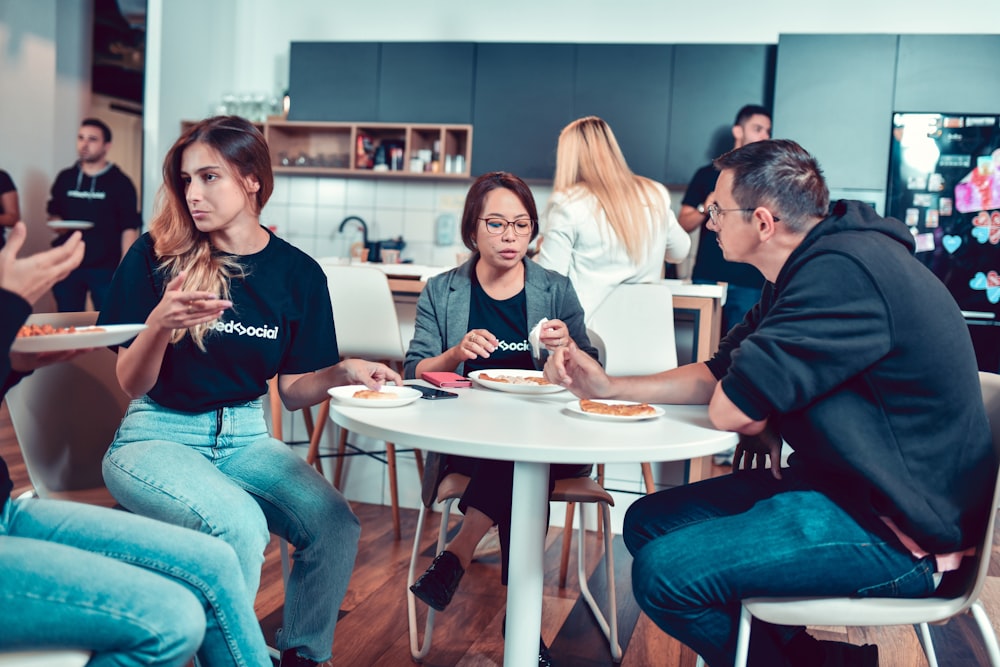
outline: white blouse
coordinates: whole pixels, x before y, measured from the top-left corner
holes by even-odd
[[[541,217],[540,226],[543,237],[539,253],[534,259],[544,267],[558,272],[570,278],[588,319],[613,288],[622,283],[654,282],[662,277],[664,261],[678,263],[687,257],[691,244],[690,236],[680,225],[670,207],[670,197],[667,188],[656,182],[655,188],[662,196],[666,217],[655,219],[647,208],[647,223],[651,229],[650,241],[639,264],[634,263],[608,223],[596,197],[584,188],[577,187],[567,193],[559,192],[553,193]]]

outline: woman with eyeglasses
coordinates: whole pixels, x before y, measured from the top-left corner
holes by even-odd
[[[692,242],[671,211],[669,193],[662,184],[634,174],[629,168],[610,127],[601,117],[589,116],[574,121],[563,129],[558,140],[553,193],[542,215],[543,231],[536,262],[571,278],[588,318],[617,284],[655,282],[664,276],[664,262],[679,263],[687,257]]]
[[[518,177],[502,171],[481,175],[468,190],[461,225],[462,240],[473,254],[464,264],[430,279],[418,299],[415,332],[405,359],[404,377],[418,378],[427,371],[453,371],[461,374],[488,369],[541,369],[549,351],[572,342],[596,359],[597,355],[586,334],[583,311],[569,279],[526,260],[527,248],[538,232],[536,205],[529,187]],[[458,533],[411,588],[417,597],[440,612],[449,604],[482,536],[496,523],[501,544],[503,584],[507,579],[513,463],[454,456],[429,455],[424,477],[423,501],[430,507],[436,497],[437,485],[446,473],[458,472],[472,477],[459,506],[465,517]],[[551,465],[549,481],[588,474],[591,466]],[[544,318],[548,318],[540,328],[541,358],[534,357],[528,332]],[[547,650],[542,643],[539,665],[548,664]]]

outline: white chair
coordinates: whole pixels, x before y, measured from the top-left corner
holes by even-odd
[[[617,663],[621,662],[623,653],[618,638],[618,632],[612,537],[609,531],[604,530],[604,561],[608,590],[608,617],[604,616],[587,583],[584,541],[586,533],[584,512],[581,505],[579,525],[580,535],[578,542],[578,576],[581,593],[601,629],[608,641],[613,661]],[[428,508],[422,503],[419,512],[407,580],[407,603],[411,658],[420,664],[430,651],[436,610],[427,606],[423,641],[420,640],[416,606],[416,598],[409,588],[416,580],[421,537]],[[610,525],[610,507],[615,503],[612,497],[600,484],[588,477],[555,480],[550,500],[571,503],[594,503],[599,504],[605,526]],[[446,474],[438,485],[436,502],[443,504],[441,521],[435,555],[445,548],[450,511],[453,505],[463,494],[470,480],[468,476],[456,473]]]
[[[52,650],[50,651],[35,651],[0,653],[0,667],[84,667],[90,659],[91,654],[85,651],[71,650]]]
[[[992,667],[1000,667],[1000,650],[990,620],[978,598],[986,582],[990,561],[997,505],[1000,500],[1000,473],[999,471],[989,520],[977,550],[974,576],[970,576],[967,586],[956,597],[900,598],[754,598],[743,600],[737,642],[736,667],[743,667],[747,662],[752,618],[756,618],[774,624],[816,626],[919,625],[919,637],[930,667],[938,667],[928,623],[941,624],[960,614],[971,613],[982,636]],[[989,418],[995,447],[1000,447],[1000,376],[990,373],[979,373],[983,398]]]
[[[613,289],[587,318],[588,335],[599,352],[599,357],[606,371],[612,375],[646,375],[674,368],[678,364],[674,331],[673,296],[668,285],[663,283],[640,283],[636,284],[622,284]],[[560,586],[565,586],[567,576],[574,508],[573,503],[567,503],[559,578]],[[651,464],[643,461],[640,466],[647,494],[656,490]],[[604,464],[598,464],[598,482],[604,484]]]
[[[342,358],[362,358],[382,362],[401,370],[406,351],[401,335],[394,301],[385,273],[373,267],[327,263],[320,263],[327,277],[333,309],[338,348]],[[320,455],[319,444],[329,417],[329,398],[321,403],[311,434],[307,460],[322,473],[322,458],[328,456],[336,457],[334,485],[340,487],[344,458],[346,454],[348,430],[340,429],[337,453]],[[401,539],[395,443],[385,442],[385,461],[387,466],[395,539]],[[422,457],[419,450],[414,450],[418,475],[423,475]],[[381,461],[380,452],[358,451]]]
[[[103,483],[102,460],[128,407],[129,399],[119,386],[115,370],[116,354],[106,348],[99,348],[68,361],[40,368],[9,390],[6,397],[11,420],[34,492],[38,497],[64,499],[111,507],[117,504]],[[56,322],[62,325],[88,326],[96,322],[97,312],[36,315],[29,318],[27,323],[40,324]]]

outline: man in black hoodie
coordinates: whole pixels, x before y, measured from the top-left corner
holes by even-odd
[[[52,288],[59,312],[84,311],[88,291],[95,309],[101,310],[104,298],[114,272],[125,252],[137,238],[142,222],[138,210],[136,189],[130,179],[115,165],[106,159],[112,138],[111,129],[99,119],[87,118],[82,121],[77,138],[78,163],[60,172],[52,186],[47,209],[50,221],[61,220],[69,223],[52,243],[54,247],[65,242],[80,223],[93,223],[92,227],[82,230],[87,252],[80,266]]]
[[[979,388],[976,360],[964,319],[946,287],[913,256],[913,236],[900,221],[880,217],[863,203],[840,201],[830,211],[828,190],[816,160],[793,141],[771,140],[747,145],[715,160],[721,174],[707,211],[726,260],[752,263],[767,279],[759,303],[726,337],[712,360],[645,377],[611,378],[576,349],[560,348],[547,362],[545,375],[580,396],[708,405],[713,426],[741,434],[734,474],[646,496],[629,507],[623,537],[633,557],[633,589],[639,605],[659,627],[697,651],[711,665],[733,664],[741,599],[759,596],[927,596],[971,560],[966,558],[983,535],[998,465]],[[878,665],[877,647],[817,641],[800,628],[762,624],[752,635],[751,665]],[[793,449],[788,468],[779,468],[782,438]],[[771,469],[749,470],[769,457]]]

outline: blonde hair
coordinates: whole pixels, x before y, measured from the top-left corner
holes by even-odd
[[[166,156],[163,167],[163,184],[157,194],[156,213],[150,224],[150,234],[154,242],[154,253],[167,283],[184,270],[185,274],[181,289],[211,291],[228,300],[230,294],[230,282],[233,277],[243,275],[244,268],[234,256],[220,252],[212,247],[208,234],[198,230],[189,211],[185,195],[186,185],[181,176],[181,163],[184,151],[194,143],[202,143],[218,152],[230,169],[244,178],[254,177],[260,185],[256,192],[247,191],[255,213],[259,214],[274,188],[268,147],[261,133],[245,119],[233,115],[206,119],[189,128],[175,143]],[[189,334],[199,349],[204,350],[204,339],[213,322],[186,329],[173,330],[170,341],[175,344]]]
[[[595,214],[603,213],[614,234],[622,244],[633,263],[638,263],[644,255],[644,250],[652,235],[652,230],[647,221],[647,213],[654,220],[663,219],[667,213],[663,200],[653,180],[634,174],[628,166],[611,129],[603,119],[595,116],[588,116],[572,122],[562,130],[558,141],[555,176],[553,186],[555,192],[561,192],[569,196],[582,196],[588,192],[597,199],[598,209]]]

